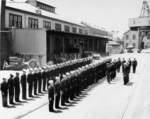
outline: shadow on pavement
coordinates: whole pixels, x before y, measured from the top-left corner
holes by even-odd
[[[16,106],[12,105],[14,106],[9,105],[5,107],[8,108],[16,108]]]
[[[62,113],[62,111],[60,110],[54,110],[53,113]]]
[[[126,85],[128,86],[132,86],[134,83],[135,82],[130,82]]]

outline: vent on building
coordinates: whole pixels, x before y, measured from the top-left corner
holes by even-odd
[[[36,14],[42,15],[41,14],[41,12],[40,8],[36,10]]]

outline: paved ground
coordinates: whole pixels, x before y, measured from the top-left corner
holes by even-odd
[[[19,118],[26,119],[39,119],[43,118],[48,119],[48,118],[55,119],[149,119],[150,115],[150,85],[149,74],[150,64],[149,60],[150,58],[150,54],[127,54],[125,55],[119,55],[120,57],[124,57],[126,58],[131,57],[131,58],[135,57],[137,58],[139,63],[137,73],[135,74],[130,73],[130,85],[126,86],[123,85],[122,74],[122,73],[117,74],[117,77],[112,84],[108,84],[105,79],[101,80],[97,85],[93,86],[86,91],[83,92],[83,96],[82,94],[77,101],[72,102],[72,104],[65,107],[64,106],[62,110],[57,110],[57,113],[52,113],[48,112],[47,98],[47,94],[38,97],[26,102],[22,103],[22,105],[17,105],[16,108],[11,108],[7,109],[3,108],[0,105],[0,111],[1,119],[10,119],[14,118],[19,119]],[[114,55],[113,57],[118,57],[118,55]],[[0,98],[0,102],[1,104],[1,100]]]

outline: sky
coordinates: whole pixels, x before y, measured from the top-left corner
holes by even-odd
[[[113,31],[118,31],[118,34],[121,38],[122,34],[122,33],[126,32],[129,28],[128,27],[128,19],[131,18],[139,17],[142,6],[142,1],[144,0],[43,0],[49,3],[52,3],[56,4],[56,11],[57,13],[63,15],[61,16],[66,16],[71,19],[78,21],[83,21],[88,23],[94,25],[105,28],[106,30]],[[26,1],[24,0],[14,0],[17,1]]]

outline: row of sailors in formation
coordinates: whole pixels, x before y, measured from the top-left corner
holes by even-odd
[[[77,98],[78,98],[84,89],[86,89],[93,84],[98,82],[98,81],[104,77],[105,77],[105,73],[107,69],[106,65],[108,61],[109,63],[110,61],[108,58],[106,61],[102,62],[98,62],[89,64],[85,66],[83,66],[75,70],[68,72],[65,73],[65,74],[55,77],[55,80],[49,80],[48,85],[48,91],[49,107],[49,111],[52,112],[56,110],[54,109],[58,109],[62,108],[59,106],[65,106],[69,103]]]
[[[27,99],[27,95],[28,93],[28,97],[34,97],[33,94],[36,95],[38,95],[38,93],[42,93],[46,91],[47,89],[47,83],[50,78],[54,78],[56,75],[60,74],[64,74],[64,73],[78,68],[79,67],[84,66],[91,63],[91,58],[82,58],[84,59],[80,59],[69,61],[64,63],[56,64],[58,65],[49,66],[41,68],[37,68],[25,70],[24,69],[21,75],[21,77],[17,71],[15,78],[11,73],[9,79],[3,78],[3,82],[2,82],[0,87],[2,96],[2,103],[3,107],[8,107],[7,99],[9,94],[9,104],[14,105],[14,100],[15,98],[15,102],[20,102],[20,96],[22,93],[22,99],[25,100]]]
[[[115,80],[116,74],[116,72],[120,72],[121,67],[122,67],[122,71],[123,75],[124,85],[127,85],[129,82],[129,74],[131,71],[131,66],[133,70],[133,74],[134,73],[136,72],[136,68],[138,63],[136,59],[134,58],[132,61],[130,58],[127,60],[126,61],[123,57],[122,62],[120,58],[117,59],[119,60],[115,60],[112,62],[107,64],[107,69],[106,74],[108,83],[110,83],[114,78]]]

